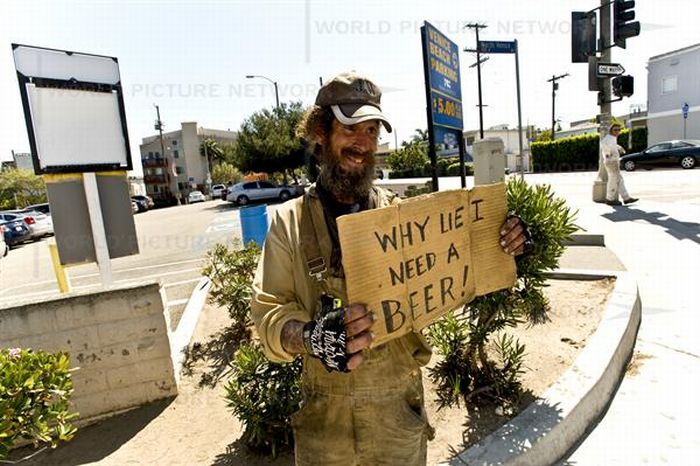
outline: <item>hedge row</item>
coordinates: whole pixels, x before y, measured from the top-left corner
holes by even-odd
[[[585,170],[594,170],[598,168],[599,141],[599,134],[585,134],[544,142],[535,142],[531,144],[531,150],[534,172],[561,172]],[[632,148],[630,152],[637,152],[647,148],[647,128],[634,128],[632,135]],[[623,129],[618,139],[618,144],[627,149],[629,130]]]
[[[389,173],[389,178],[392,179],[409,178],[432,177],[431,165],[429,161],[423,167],[400,170],[394,170]],[[460,166],[459,159],[455,157],[451,157],[449,158],[441,158],[437,160],[437,176],[460,176]],[[465,167],[465,173],[467,177],[473,175],[473,167],[467,164]]]

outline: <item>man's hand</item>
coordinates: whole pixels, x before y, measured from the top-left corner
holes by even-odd
[[[308,322],[303,327],[303,344],[309,354],[319,359],[329,371],[334,370],[344,372],[350,371],[358,367],[364,361],[361,351],[369,347],[374,335],[369,331],[375,320],[374,314],[368,312],[365,306],[361,304],[353,304],[346,307],[333,310],[317,321]]]
[[[501,228],[500,235],[500,243],[505,253],[516,256],[523,254],[530,245],[530,239],[522,220],[516,216],[509,216]]]
[[[363,356],[361,351],[369,347],[374,337],[370,330],[376,319],[373,313],[369,313],[364,304],[351,304],[346,308],[345,319],[345,326],[348,338],[346,351],[349,357],[347,366],[348,370],[352,370],[358,367],[363,361]]]

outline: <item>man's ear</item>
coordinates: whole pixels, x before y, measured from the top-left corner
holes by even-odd
[[[315,132],[316,140],[319,144],[324,145],[328,144],[327,143],[327,137],[326,133],[320,125],[316,127]]]

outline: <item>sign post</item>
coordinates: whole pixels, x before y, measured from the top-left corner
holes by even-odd
[[[453,153],[454,148],[458,148],[460,159],[461,183],[463,188],[467,186],[464,171],[465,157],[465,146],[463,140],[463,117],[459,60],[459,50],[457,45],[426,21],[421,29],[426,97],[429,140],[429,154],[431,158],[433,191],[438,191],[436,146],[439,145],[441,157]]]
[[[478,46],[480,53],[494,53],[515,54],[517,105],[518,111],[518,129],[519,133],[518,138],[519,145],[518,168],[521,178],[524,178],[523,148],[522,122],[521,113],[521,97],[520,90],[519,61],[518,44],[517,39],[512,41],[479,41]]]

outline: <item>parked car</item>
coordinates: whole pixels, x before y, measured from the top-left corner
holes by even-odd
[[[21,243],[32,239],[31,231],[22,219],[6,221],[0,220],[0,226],[2,226],[3,232],[3,238],[8,247],[11,247]]]
[[[142,195],[135,195],[130,198],[137,203],[140,212],[144,212],[148,210],[153,208],[155,204],[153,200],[150,196]]]
[[[668,167],[679,166],[685,169],[691,169],[695,167],[700,160],[700,141],[696,140],[674,140],[657,143],[642,151],[642,152],[625,155],[620,159],[621,166],[627,171],[633,171],[638,167],[650,168],[653,167]]]
[[[0,221],[22,220],[30,230],[31,236],[34,239],[38,239],[42,237],[54,234],[53,225],[51,217],[36,211],[4,211],[0,213]]]
[[[37,204],[31,205],[22,210],[24,212],[35,211],[40,212],[44,214],[50,216],[50,214],[51,216],[49,203],[39,203],[41,204]]]
[[[9,246],[5,240],[4,238],[4,234],[5,228],[4,224],[0,224],[0,258],[4,257],[8,254],[9,250]]]
[[[201,191],[196,190],[191,192],[188,195],[188,203],[204,202],[205,201],[205,197]]]
[[[283,185],[276,185],[267,181],[248,182],[238,183],[229,188],[226,200],[239,205],[246,205],[251,202],[265,200],[278,200],[283,202],[300,194],[299,190],[294,187]]]
[[[211,189],[211,193],[212,199],[221,198],[223,197],[223,193],[226,189],[226,186],[223,184],[214,184]]]

